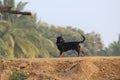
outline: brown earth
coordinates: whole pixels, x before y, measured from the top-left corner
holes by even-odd
[[[120,57],[99,57],[95,56],[97,57],[80,57],[62,58],[43,58],[35,59],[37,58],[27,59],[17,59],[5,60],[1,60],[0,69],[0,79],[3,80],[9,80],[9,77],[12,73],[13,69],[20,70],[20,71],[24,71],[27,75],[26,80],[120,80]]]

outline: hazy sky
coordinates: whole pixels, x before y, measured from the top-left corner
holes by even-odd
[[[47,22],[48,24],[52,24],[62,26],[71,26],[76,27],[82,29],[86,33],[94,31],[100,33],[103,41],[106,46],[108,46],[108,44],[114,41],[117,41],[118,39],[118,34],[120,34],[120,0],[16,0],[16,2],[22,1],[23,2],[29,2],[26,6],[25,10],[29,11],[29,10],[34,13],[37,13],[38,18],[42,20],[43,21]]]

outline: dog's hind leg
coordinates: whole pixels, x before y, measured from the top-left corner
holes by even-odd
[[[78,54],[78,58],[80,54],[80,46],[78,46],[75,50],[76,50]]]
[[[80,51],[82,52],[82,56],[85,56],[84,51]]]
[[[82,56],[85,56],[85,54],[83,50],[81,48],[80,51],[82,54]]]
[[[78,52],[78,58],[80,54],[80,49],[76,49],[77,54]]]
[[[78,51],[78,58],[80,54],[80,51]]]

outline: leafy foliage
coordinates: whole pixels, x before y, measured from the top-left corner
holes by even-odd
[[[87,33],[85,34],[83,30],[76,28],[74,28],[71,26],[62,27],[62,26],[49,25],[49,24],[45,22],[37,21],[37,17],[35,13],[31,16],[18,15],[5,13],[4,12],[2,20],[0,22],[0,56],[6,57],[9,58],[15,58],[13,57],[19,58],[23,58],[48,57],[54,57],[59,56],[59,51],[57,50],[56,43],[56,37],[62,35],[65,39],[66,42],[73,41],[80,41],[81,39],[81,34],[85,36],[86,38],[86,40],[83,45],[82,43],[82,48],[85,51],[86,55],[119,55],[120,49],[120,35],[119,37],[119,41],[117,42],[111,43],[111,45],[107,48],[104,49],[104,45],[103,45],[101,37],[99,33],[91,32],[92,33]],[[13,6],[13,8],[12,9],[20,11],[25,9],[24,8],[27,3],[28,2],[19,2],[15,8],[15,4],[14,0],[3,0],[3,3],[1,0],[0,5],[6,5]],[[71,51],[69,51],[64,53],[68,53],[64,55],[66,56],[74,56],[76,55],[75,52]]]
[[[84,44],[86,48],[85,47],[85,51],[89,54],[87,55],[98,55],[99,51],[101,51],[103,49],[104,45],[103,44],[99,33],[91,32],[93,33],[87,33],[86,36],[86,40],[85,44]]]
[[[120,36],[119,34],[118,41],[114,41],[114,42],[110,44],[108,49],[106,49],[106,54],[114,56],[120,56]]]

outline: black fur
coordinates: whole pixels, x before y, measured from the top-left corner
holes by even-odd
[[[73,50],[77,51],[79,57],[80,52],[84,53],[82,49],[81,51],[81,45],[80,47],[79,43],[83,43],[85,40],[85,38],[82,34],[83,40],[82,41],[74,42],[65,42],[65,41],[62,36],[57,37],[57,39],[56,43],[57,47],[60,52],[60,56],[64,55],[61,53],[68,51],[69,50]]]

